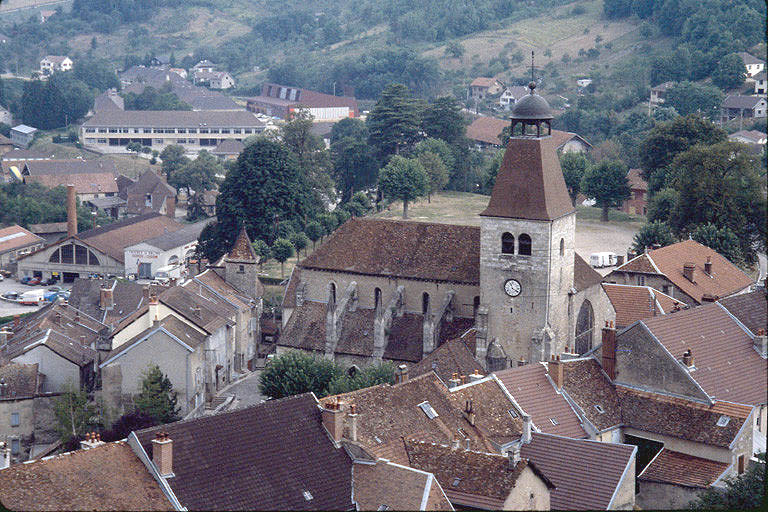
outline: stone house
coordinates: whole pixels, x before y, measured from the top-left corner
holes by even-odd
[[[766,82],[766,71],[762,70],[751,78],[754,80],[754,95],[761,95],[765,96],[768,90],[768,86]]]
[[[45,240],[18,225],[9,226],[0,229],[0,268],[6,268],[11,264],[15,262],[19,257],[32,252],[43,247]]]
[[[619,209],[625,213],[632,215],[647,215],[648,183],[642,178],[640,169],[629,169],[627,176],[631,192],[630,198],[624,201]]]
[[[664,247],[651,250],[628,261],[605,276],[604,280],[609,283],[649,286],[683,303],[693,306],[748,291],[755,282],[741,270],[717,252],[693,240],[687,240]]]
[[[650,92],[649,107],[649,116],[653,111],[653,109],[663,104],[664,103],[667,90],[668,90],[677,84],[676,82],[669,81],[658,85],[651,88]]]
[[[26,149],[33,140],[38,130],[36,128],[21,124],[11,128],[10,138],[15,146]]]
[[[479,77],[474,79],[468,87],[467,96],[467,100],[481,100],[490,95],[494,95],[500,93],[504,88],[504,84],[497,79],[485,77]]]
[[[737,119],[741,120],[746,119],[750,119],[765,118],[768,104],[765,97],[755,96],[729,95],[723,101],[721,108],[721,123],[726,123],[729,121]]]
[[[77,197],[82,202],[94,199],[114,197],[119,192],[115,179],[116,167],[112,160],[53,159],[27,160],[21,169],[21,174],[25,183],[39,183],[46,187],[51,188],[62,186],[74,185]]]
[[[73,62],[68,56],[46,55],[40,62],[40,72],[44,77],[52,74],[55,72],[62,72],[71,70],[73,66]]]
[[[499,98],[499,105],[505,109],[503,110],[511,110],[515,103],[525,95],[528,91],[527,87],[521,86],[511,86],[505,88]]]
[[[171,218],[175,218],[177,191],[167,183],[166,179],[151,170],[147,170],[134,181],[126,177],[116,180],[118,187],[118,195],[126,201],[126,215],[140,215],[152,212],[156,212]]]

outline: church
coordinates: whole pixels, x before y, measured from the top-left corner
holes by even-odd
[[[512,132],[487,208],[480,213],[480,227],[366,218],[350,219],[292,271],[283,302],[283,332],[278,342],[277,353],[300,348],[347,364],[364,365],[384,361],[416,363],[444,343],[472,331],[472,350],[478,362],[491,372],[516,364],[544,361],[563,354],[585,354],[594,347],[596,328],[614,319],[615,312],[601,286],[601,277],[575,251],[576,214],[565,184],[551,130],[552,112],[546,100],[536,93],[533,81],[529,93],[516,104],[511,116]]]

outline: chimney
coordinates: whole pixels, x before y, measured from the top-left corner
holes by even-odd
[[[114,308],[114,304],[113,289],[111,288],[104,287],[100,289],[100,309],[103,311]]]
[[[460,375],[460,377],[461,385],[462,385],[466,384],[467,378],[467,376],[465,375]]]
[[[521,356],[517,363],[517,366],[520,367],[525,366],[527,363],[522,356]]]
[[[11,457],[11,451],[6,442],[0,442],[0,470],[10,467]]]
[[[199,319],[201,316],[201,309],[199,306],[195,305],[196,306],[192,306],[192,312],[195,317]]]
[[[712,267],[711,256],[707,256],[706,263],[705,261],[704,267],[704,271],[709,275],[711,275]]]
[[[79,311],[77,310],[76,309],[73,321],[75,323],[79,323],[80,321]]]
[[[479,380],[483,378],[483,376],[480,372],[478,368],[473,373],[469,375],[470,382],[474,382]]]
[[[453,373],[451,379],[449,379],[448,385],[448,389],[456,387],[460,385],[460,380],[457,373]]]
[[[150,296],[150,288],[147,284],[147,286],[143,286],[142,289],[143,297],[145,302],[149,302]]]
[[[159,303],[158,299],[156,295],[152,294],[149,298],[148,314],[149,322],[149,327],[152,327],[159,319]]]
[[[86,435],[84,440],[80,442],[81,449],[86,450],[105,444],[102,440],[101,442],[100,434],[95,432],[90,432],[85,434]]]
[[[451,445],[451,449],[454,451],[458,450],[460,447],[460,441],[458,438],[454,438]]]
[[[522,415],[523,422],[523,426],[521,438],[521,444],[530,444],[531,440],[532,420],[530,415],[526,414]]]
[[[339,442],[343,437],[343,414],[337,397],[334,401],[328,402],[322,410],[322,422],[326,429],[329,433],[334,442]]]
[[[395,374],[395,383],[400,384],[408,380],[408,369],[406,364],[402,364],[397,367]]]
[[[8,339],[12,336],[12,332],[9,330],[5,328],[0,328],[0,345],[3,345],[7,343]]]
[[[13,317],[13,330],[15,331],[19,328],[20,322],[20,316],[19,314],[15,314]]]
[[[357,423],[358,413],[356,413],[356,408],[355,404],[350,404],[348,417],[349,423],[349,435],[351,441],[356,442],[357,440]]]
[[[470,452],[471,440],[469,437],[466,437],[465,440],[465,450]]]
[[[77,235],[78,231],[77,226],[76,194],[76,193],[74,184],[67,184],[67,202],[66,206],[67,214],[67,235],[72,236]]]
[[[511,448],[507,455],[508,457],[509,469],[514,469],[521,459],[520,448],[521,448],[520,443],[515,443]]]
[[[464,416],[470,425],[475,426],[475,420],[476,416],[473,407],[473,403],[471,399],[465,401]]]
[[[60,311],[57,311],[54,316],[54,324],[57,325],[61,325],[61,322],[62,316]]]
[[[768,336],[766,336],[766,329],[759,329],[753,341],[753,345],[759,354],[764,358],[768,357]]]
[[[717,296],[709,293],[704,293],[702,296],[702,303],[706,303],[704,302],[710,303],[715,302],[718,298]]]
[[[694,281],[694,276],[695,264],[690,262],[688,262],[683,264],[683,274],[685,278],[689,281],[693,283]]]
[[[602,331],[602,366],[611,381],[615,380],[616,341],[616,332],[613,326],[613,322],[606,321],[606,325]]]
[[[564,380],[563,369],[563,365],[560,359],[560,356],[552,356],[552,360],[548,363],[548,372],[557,390],[560,391],[562,388]]]
[[[155,439],[152,440],[152,461],[161,477],[166,478],[174,476],[173,469],[173,441],[169,438],[167,433],[163,432],[157,432]]]
[[[692,350],[689,348],[683,353],[682,357],[682,361],[684,365],[688,368],[694,367],[694,359],[692,354]]]

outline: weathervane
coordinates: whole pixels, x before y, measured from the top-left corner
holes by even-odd
[[[535,81],[534,74],[534,50],[532,50],[531,53],[531,81],[533,82]]]

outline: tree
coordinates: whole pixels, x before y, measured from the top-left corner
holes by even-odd
[[[640,254],[644,252],[646,248],[650,248],[657,245],[663,247],[675,243],[675,239],[668,224],[660,221],[654,221],[643,225],[633,238],[632,252],[636,254]]]
[[[54,401],[54,413],[57,423],[57,430],[60,436],[62,443],[67,444],[79,438],[97,426],[96,418],[97,412],[95,405],[90,401],[88,395],[85,391],[80,389],[70,383],[65,387],[65,391]]]
[[[173,389],[171,381],[156,364],[151,364],[142,374],[142,379],[139,392],[133,399],[135,410],[149,416],[159,424],[171,423],[179,420],[180,409],[177,405],[177,394]]]
[[[621,205],[622,202],[630,197],[631,192],[627,178],[628,169],[625,164],[617,161],[603,160],[593,167],[586,169],[580,185],[581,191],[588,197],[595,199],[597,204],[602,210],[601,220],[605,222],[608,218],[609,208]]]
[[[753,465],[749,465],[748,469],[741,475],[728,477],[725,480],[725,489],[710,487],[700,492],[696,500],[689,503],[688,508],[692,509],[713,510],[755,510],[764,509],[766,504],[766,486],[765,482],[766,466],[766,454],[764,452],[757,455],[759,462]]]
[[[679,198],[676,190],[672,188],[668,187],[660,190],[652,196],[648,204],[647,217],[648,222],[660,221],[663,222],[669,222],[670,218]]]
[[[284,264],[293,254],[294,246],[290,241],[284,238],[278,238],[271,247],[271,256],[281,264],[281,278],[284,278]]]
[[[453,150],[444,139],[429,137],[415,145],[410,155],[417,157],[422,154],[427,152],[436,154],[448,170],[455,168],[455,160]]]
[[[224,175],[224,169],[219,159],[203,149],[193,161],[189,161],[180,168],[175,170],[168,178],[168,183],[177,188],[185,188],[190,196],[190,207],[189,218],[194,219],[205,215],[201,204],[204,192],[215,188],[218,181],[217,176]]]
[[[329,383],[342,372],[341,368],[333,361],[296,351],[291,351],[275,357],[262,372],[259,382],[259,390],[265,396],[275,399],[286,397],[308,392],[312,392],[319,397],[326,396]]]
[[[320,216],[319,221],[323,228],[325,234],[331,234],[336,228],[339,225],[337,221],[337,217],[329,213]]]
[[[342,202],[348,201],[356,191],[368,188],[374,185],[377,177],[378,163],[371,146],[364,140],[351,137],[345,137],[331,144],[332,175],[340,192]]]
[[[125,110],[192,110],[191,106],[179,98],[171,89],[170,83],[157,89],[151,86],[145,87],[143,91],[138,94],[131,92],[124,94],[124,102]]]
[[[91,87],[99,91],[104,91],[111,88],[120,89],[120,82],[114,69],[108,61],[103,59],[92,59],[87,58],[75,60],[73,67],[73,73],[74,77]],[[94,36],[93,41],[97,40]]]
[[[739,55],[732,53],[721,58],[712,73],[712,82],[722,89],[727,90],[737,89],[743,85],[746,77],[745,69],[745,65],[742,59]]]
[[[327,197],[332,194],[332,182],[330,176],[330,161],[323,140],[312,132],[313,124],[313,118],[308,109],[302,108],[293,113],[291,120],[283,126],[281,130],[282,140],[287,149],[294,155],[300,171],[309,183],[311,192],[314,197],[313,204],[323,204],[323,195]]]
[[[334,124],[331,129],[330,140],[331,147],[335,143],[347,137],[350,137],[355,140],[363,141],[367,141],[369,133],[365,122],[358,118],[345,118]]]
[[[696,228],[691,235],[692,239],[714,250],[725,257],[732,262],[738,264],[743,261],[743,257],[738,239],[734,232],[727,227],[723,227],[719,228],[711,223],[707,223]]]
[[[427,136],[433,138],[442,140],[449,144],[455,144],[461,139],[465,137],[466,129],[466,122],[461,112],[461,106],[455,98],[443,96],[436,99],[425,107],[423,112],[421,121],[422,129]]]
[[[305,232],[307,236],[312,243],[312,248],[314,252],[316,242],[322,238],[324,231],[323,226],[319,222],[315,221],[310,221],[305,227]]]
[[[670,121],[676,118],[679,114],[673,107],[669,107],[659,106],[653,112],[652,116],[655,121],[660,122],[665,122]]]
[[[710,85],[706,85],[685,81],[675,85],[667,90],[665,98],[665,106],[672,107],[681,115],[686,116],[690,114],[699,114],[704,117],[711,119],[717,119],[724,96],[720,90]]]
[[[162,171],[168,180],[174,173],[175,173],[189,163],[191,161],[185,156],[186,151],[184,147],[180,145],[170,145],[165,147],[159,156],[162,161]]]
[[[307,236],[304,232],[297,231],[293,233],[289,236],[289,240],[293,247],[295,248],[297,261],[298,262],[300,252],[305,249],[309,245],[309,240]]]
[[[431,202],[431,194],[435,193],[443,189],[449,180],[448,170],[442,160],[437,154],[430,152],[423,152],[416,158],[427,174],[428,180],[428,189],[427,194],[428,202]]]
[[[259,240],[254,240],[251,245],[259,259],[258,263],[260,268],[262,264],[268,260],[271,254],[270,248],[266,242]]]
[[[460,42],[453,41],[447,45],[445,51],[445,55],[449,56],[453,58],[460,58],[464,55],[465,51],[464,47]]]
[[[580,191],[580,184],[582,179],[590,165],[589,161],[583,153],[577,152],[566,152],[560,158],[560,162],[564,177],[572,202],[574,202]]]
[[[143,412],[139,411],[133,411],[123,415],[114,422],[109,430],[102,433],[102,440],[106,442],[112,442],[121,440],[127,438],[131,432],[152,427],[158,424],[155,419]]]
[[[63,127],[75,122],[86,114],[93,104],[94,96],[92,90],[84,83],[74,78],[71,73],[55,73],[45,82],[38,80],[29,81],[24,83],[22,96],[20,102],[20,117],[24,123],[44,130],[53,129]]]
[[[425,170],[418,160],[394,156],[386,166],[379,171],[379,186],[384,196],[394,199],[403,200],[403,218],[408,218],[408,202],[414,200],[427,194],[429,180]]]
[[[348,371],[340,374],[333,379],[328,384],[328,395],[334,395],[345,393],[366,388],[385,383],[391,384],[395,384],[395,366],[390,362],[385,362],[378,365],[370,366],[358,371],[352,372]]]
[[[389,156],[398,154],[416,143],[420,137],[420,122],[418,105],[404,85],[396,84],[391,84],[383,90],[379,99],[369,114],[366,121],[369,132],[369,144],[374,147],[380,160],[385,162]]]
[[[744,259],[749,263],[754,261],[757,247],[765,247],[766,225],[766,200],[764,192],[764,180],[760,175],[758,157],[749,153],[746,145],[730,142],[724,142],[708,146],[695,146],[675,158],[672,165],[675,172],[671,182],[679,197],[670,219],[673,231],[680,236],[693,232],[697,227],[711,223],[719,229],[728,228],[736,235]]]
[[[134,153],[134,157],[135,159],[142,150],[142,144],[138,142],[130,142],[126,147],[127,151]]]

